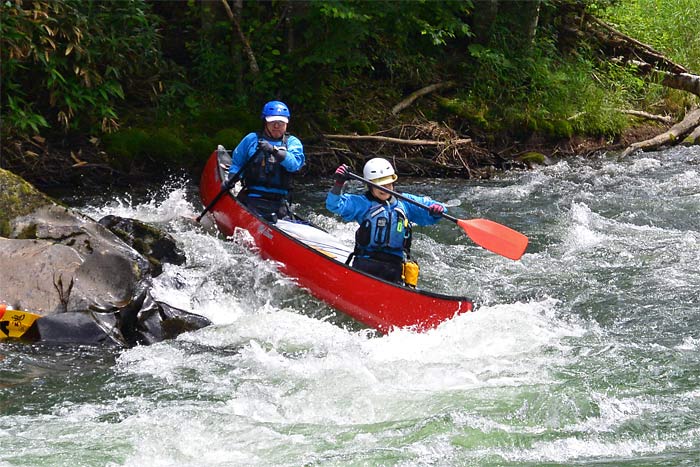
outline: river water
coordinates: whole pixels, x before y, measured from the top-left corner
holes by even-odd
[[[216,324],[172,341],[120,351],[0,343],[0,465],[25,466],[375,466],[568,466],[575,465],[660,466],[699,465],[700,459],[700,147],[646,153],[622,160],[612,156],[562,162],[530,171],[509,173],[488,181],[400,179],[397,189],[449,201],[450,213],[460,218],[486,217],[527,234],[531,243],[521,262],[511,261],[477,247],[451,222],[415,229],[414,250],[422,266],[421,284],[426,288],[474,298],[478,311],[455,318],[424,334],[400,330],[383,337],[340,315],[302,291],[254,253],[186,219],[200,212],[195,180],[178,180],[142,195],[107,194],[96,199],[68,199],[95,219],[112,213],[162,225],[178,239],[189,260],[182,266],[168,265],[156,282],[156,296],[172,305],[205,315]],[[350,243],[356,226],[346,225],[322,208],[328,181],[299,186],[298,210]]]

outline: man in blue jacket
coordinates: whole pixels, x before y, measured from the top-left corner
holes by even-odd
[[[253,132],[245,136],[234,150],[232,156],[232,162],[229,170],[230,178],[238,175],[244,187],[238,195],[240,201],[266,219],[274,222],[279,218],[288,218],[292,216],[289,207],[289,198],[293,180],[293,174],[303,167],[305,160],[302,143],[298,138],[286,132],[291,112],[284,103],[279,101],[270,101],[264,105],[261,114],[263,122],[263,133]]]
[[[343,184],[349,179],[347,166],[343,164],[337,168],[335,174],[336,182],[327,195],[326,206],[330,211],[340,215],[346,221],[356,221],[361,225],[356,233],[355,249],[352,261],[352,267],[391,282],[401,283],[405,282],[415,286],[415,281],[405,281],[404,264],[410,258],[411,236],[411,224],[428,225],[437,223],[446,210],[444,205],[429,198],[403,193],[407,197],[426,205],[427,209],[400,200],[388,193],[370,185],[368,191],[362,195],[350,194],[342,194]],[[391,164],[384,158],[373,158],[366,163],[363,170],[364,179],[393,190],[393,184],[398,178]]]

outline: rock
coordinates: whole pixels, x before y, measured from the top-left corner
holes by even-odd
[[[137,220],[108,215],[99,220],[99,224],[105,226],[122,240],[148,259],[152,268],[152,276],[155,277],[161,274],[163,262],[179,265],[183,264],[186,260],[184,253],[179,249],[173,237],[152,226]]]
[[[105,227],[79,212],[59,205],[19,178],[3,170],[0,174],[0,221],[3,235],[0,239],[0,302],[41,316],[22,338],[46,342],[130,346],[156,342],[211,324],[207,319],[154,300],[150,295],[153,261],[169,261],[181,264],[185,259],[171,237],[141,223],[125,219],[115,222],[119,227],[130,226],[131,241],[144,247],[144,252],[154,259],[149,260]],[[14,202],[24,195],[33,201]]]
[[[10,222],[10,239],[0,239],[0,256],[5,266],[4,280],[0,288],[0,296],[22,297],[19,308],[41,314],[71,311],[106,310],[118,309],[126,305],[148,285],[144,280],[150,276],[150,265],[146,259],[123,242],[107,229],[83,215],[70,209],[54,205],[40,207],[34,213],[14,219]]]
[[[33,186],[21,178],[10,172],[0,168],[0,236],[8,236],[9,232],[9,220],[19,216],[27,215],[42,206],[58,204],[54,200],[35,189]]]
[[[546,159],[545,155],[539,152],[535,151],[528,151],[517,158],[523,162],[528,163],[526,164],[530,165],[534,164],[541,165],[545,164]]]

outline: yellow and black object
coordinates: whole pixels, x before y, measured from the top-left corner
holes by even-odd
[[[34,322],[42,316],[20,310],[7,309],[7,305],[0,303],[0,340],[5,339],[35,340],[34,335],[36,332],[36,326],[33,326]]]
[[[405,285],[416,288],[420,270],[419,264],[412,260],[406,260],[403,264],[403,271],[402,278]]]

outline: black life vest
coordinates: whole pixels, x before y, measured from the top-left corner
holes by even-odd
[[[267,154],[262,150],[259,145],[256,151],[246,164],[243,180],[242,181],[245,187],[263,186],[268,188],[272,188],[286,190],[291,190],[293,183],[293,175],[289,172],[278,162],[277,162],[272,154]],[[285,133],[282,140],[282,147],[287,148],[288,134]],[[262,135],[257,132],[258,142],[262,141]]]

